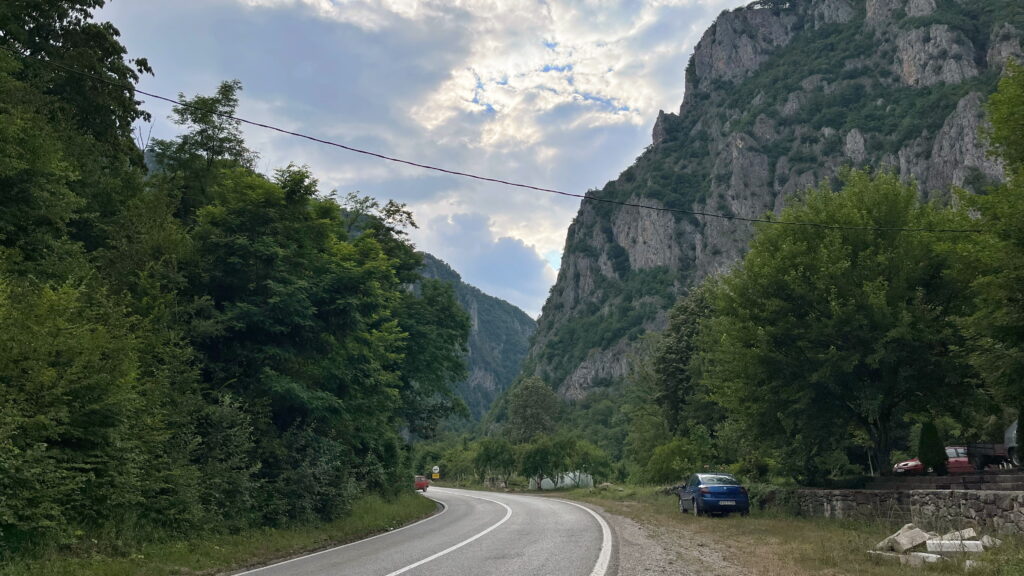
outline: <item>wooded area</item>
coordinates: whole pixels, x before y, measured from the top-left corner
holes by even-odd
[[[128,59],[112,25],[90,19],[103,0],[4,2],[0,12],[0,235],[0,560],[52,551],[111,552],[130,550],[140,542],[189,535],[330,520],[344,515],[357,497],[368,493],[388,497],[410,489],[409,435],[427,435],[459,405],[450,386],[463,376],[468,322],[447,284],[419,277],[420,260],[403,231],[416,223],[404,206],[351,195],[342,200],[319,193],[316,178],[303,166],[288,165],[267,176],[254,171],[257,155],[245,145],[234,114],[242,86],[226,81],[211,96],[182,97],[171,118],[184,130],[178,138],[152,141],[144,151],[132,137],[133,124],[149,117],[134,95],[132,84],[151,71],[145,59]]]

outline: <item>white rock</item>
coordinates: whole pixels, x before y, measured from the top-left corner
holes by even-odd
[[[956,540],[952,541],[948,540],[930,540],[926,542],[928,552],[949,553],[974,553],[983,552],[984,548],[981,542],[977,541]]]
[[[892,551],[895,542],[895,538],[900,535],[916,528],[915,524],[910,523],[903,526],[900,530],[885,538],[876,545],[874,549],[882,551]]]
[[[929,535],[920,529],[914,528],[914,529],[898,534],[894,537],[893,550],[899,553],[902,553],[923,543],[929,541]]]
[[[999,539],[995,538],[987,535],[982,537],[980,541],[985,548],[992,548],[1000,546],[1003,542]]]
[[[969,570],[977,568],[981,568],[985,564],[982,562],[969,559],[965,561],[964,566],[965,570]]]

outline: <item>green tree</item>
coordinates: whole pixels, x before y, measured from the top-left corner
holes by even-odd
[[[544,382],[536,377],[528,377],[513,388],[508,397],[508,418],[506,424],[509,439],[515,443],[529,442],[538,435],[551,434],[556,430],[561,401],[553,390]]]
[[[713,280],[706,280],[679,301],[671,310],[668,327],[662,336],[654,358],[655,402],[662,407],[669,430],[674,435],[686,435],[690,423],[711,426],[721,418],[720,409],[711,401],[709,392],[704,386],[699,373],[698,352],[700,323],[711,315],[711,297],[714,291]]]
[[[987,194],[965,198],[969,205],[979,212],[980,218],[976,225],[986,233],[978,235],[965,252],[964,262],[970,276],[975,276],[969,290],[974,297],[975,309],[965,320],[964,325],[970,337],[972,362],[997,398],[1006,405],[1017,410],[1018,415],[1024,415],[1024,298],[1024,227],[1020,226],[1024,218],[1024,93],[1024,67],[1010,66],[1006,75],[1001,79],[998,90],[991,98],[988,107],[992,128],[990,137],[994,150],[1005,162],[1008,179],[1006,183],[991,190]],[[1024,439],[1024,426],[1018,426],[1018,447]]]
[[[219,179],[229,168],[238,167],[252,171],[258,156],[246,147],[241,132],[241,122],[233,120],[239,101],[238,93],[242,90],[241,83],[237,80],[221,83],[215,94],[209,96],[199,95],[189,98],[179,93],[180,104],[173,107],[171,120],[186,129],[185,133],[172,140],[154,139],[151,147],[158,174],[168,187],[177,191],[179,202],[177,214],[183,221],[191,223],[195,217],[196,211],[215,200],[215,189]],[[286,182],[291,188],[304,183],[294,180]]]
[[[591,442],[584,440],[576,440],[568,456],[567,465],[570,472],[580,472],[591,476],[595,484],[601,480],[609,477],[612,470],[612,461],[606,452]],[[574,478],[578,488],[582,480],[582,474],[576,474]]]
[[[948,456],[934,421],[928,420],[922,424],[919,440],[918,449],[918,458],[926,470],[932,470],[938,475],[942,476],[947,474]]]
[[[715,298],[715,312],[704,340],[706,377],[718,400],[749,434],[780,451],[790,471],[805,482],[819,482],[835,452],[850,442],[849,428],[862,429],[871,439],[877,469],[887,471],[895,433],[910,410],[952,411],[974,394],[969,369],[954,351],[963,346],[962,337],[951,317],[963,309],[963,284],[947,272],[954,264],[949,244],[962,241],[962,235],[902,231],[898,228],[970,228],[965,214],[918,203],[916,189],[901,184],[894,175],[847,174],[841,191],[813,189],[782,214],[783,221],[871,227],[880,229],[831,229],[814,226],[761,226],[742,265],[724,278]]]
[[[484,438],[478,444],[474,459],[474,466],[477,476],[481,481],[485,481],[489,478],[498,478],[503,485],[507,486],[508,480],[516,470],[516,456],[512,445],[505,438]]]
[[[557,481],[560,474],[565,471],[566,455],[563,445],[545,434],[534,438],[531,443],[519,445],[519,470],[522,475],[535,481],[539,491],[545,477],[557,485]]]
[[[440,421],[454,413],[466,417],[469,409],[454,393],[453,384],[466,377],[465,356],[470,327],[469,318],[455,299],[454,290],[450,285],[434,279],[423,279],[417,292],[405,293],[397,308],[399,327],[405,334],[403,361],[399,369],[402,381],[400,392],[402,402],[401,414],[410,431],[420,437],[429,437],[434,434]]]

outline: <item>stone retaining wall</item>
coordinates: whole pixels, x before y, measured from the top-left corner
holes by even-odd
[[[973,527],[985,533],[1024,534],[1024,492],[1018,491],[913,490],[907,491],[854,490],[797,490],[796,497],[802,515],[843,519],[873,519],[897,522],[912,522],[928,530],[943,531]]]

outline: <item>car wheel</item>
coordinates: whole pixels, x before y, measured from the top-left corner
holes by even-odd
[[[1015,448],[1010,448],[1008,451],[1008,457],[1012,464],[1016,467],[1022,467],[1022,459],[1018,452]]]
[[[692,507],[692,511],[695,517],[699,517],[699,516],[703,515],[703,513],[700,509],[695,498],[691,501]]]

